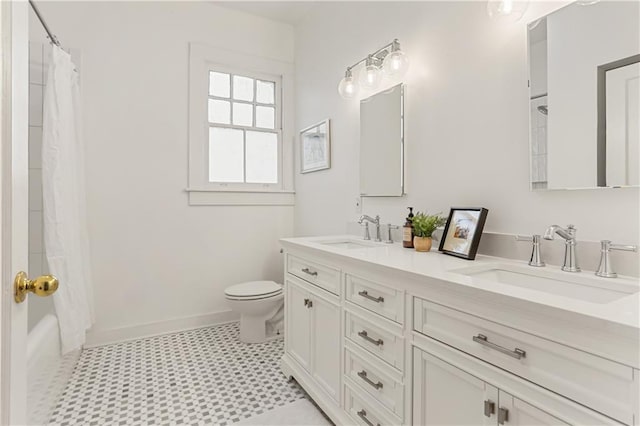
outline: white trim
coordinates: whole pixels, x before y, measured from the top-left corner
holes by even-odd
[[[125,327],[112,329],[92,331],[88,331],[85,348],[101,346],[167,334],[228,323],[239,321],[239,315],[235,312],[230,310],[181,318],[171,319]]]
[[[294,200],[292,195],[294,178],[293,169],[294,131],[294,102],[293,93],[294,87],[293,64],[191,42],[189,48],[189,177],[188,186],[197,190],[189,190],[189,205],[293,205]],[[203,78],[213,66],[223,70],[228,69],[246,70],[248,76],[252,73],[278,76],[281,80],[277,96],[281,96],[279,109],[281,125],[279,163],[279,184],[264,185],[258,184],[222,184],[208,181],[208,138],[203,129],[208,133],[206,104],[199,101],[208,98],[208,78]],[[230,196],[215,195],[229,193]],[[268,129],[256,129],[262,131],[271,131]],[[249,190],[242,190],[243,185]]]
[[[208,205],[223,206],[294,206],[295,202],[295,193],[292,191],[257,191],[251,190],[215,191],[208,189],[187,189],[189,201],[189,205],[196,206],[204,206]]]

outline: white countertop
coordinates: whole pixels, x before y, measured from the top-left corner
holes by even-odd
[[[378,243],[371,243],[371,247],[347,249],[320,243],[330,240],[338,241],[342,240],[363,241],[351,235],[290,238],[280,239],[281,243],[287,248],[305,248],[379,265],[424,277],[445,281],[453,284],[486,292],[496,293],[501,295],[582,315],[633,328],[640,329],[640,292],[633,293],[608,303],[596,303],[522,287],[502,283],[478,277],[456,273],[455,270],[486,265],[514,265],[530,267],[527,262],[488,256],[478,255],[474,261],[465,260],[438,252],[436,242],[431,252],[425,253],[405,248],[399,243],[390,244]],[[588,274],[590,281],[599,284],[604,288],[617,286],[621,284],[634,287],[640,291],[640,280],[632,277],[604,278],[596,277],[593,271],[583,271],[578,274]],[[539,273],[554,275],[572,273],[560,271],[560,266],[548,265]]]

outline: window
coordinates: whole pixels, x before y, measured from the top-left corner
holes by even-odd
[[[208,176],[209,182],[222,184],[239,183],[270,185],[279,183],[279,160],[281,148],[280,99],[280,79],[276,76],[260,76],[222,71],[218,69],[208,71]]]
[[[197,44],[190,44],[189,95],[189,203],[195,205],[293,205],[293,132],[292,122],[293,96],[291,92],[293,84],[292,64],[239,53]]]

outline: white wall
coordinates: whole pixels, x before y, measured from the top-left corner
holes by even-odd
[[[604,1],[587,7],[572,4],[547,18],[548,39],[548,87],[549,95],[548,148],[548,181],[551,188],[597,187],[597,67],[640,53],[640,2],[629,2]],[[567,164],[571,164],[573,173],[566,173]]]
[[[199,42],[293,63],[293,28],[288,26],[202,2],[39,2],[41,11],[63,45],[78,48],[82,54],[82,95],[84,107],[89,228],[95,286],[96,322],[89,336],[89,342],[96,343],[202,324],[230,317],[222,292],[228,285],[248,280],[282,278],[282,261],[277,240],[293,233],[293,207],[189,207],[184,190],[187,186],[188,42]],[[31,32],[33,40],[43,40],[42,28],[32,15]]]
[[[332,118],[332,166],[330,170],[297,176],[296,233],[301,235],[345,233],[347,224],[357,219],[355,203],[359,188],[358,176],[359,110],[358,100],[347,101],[339,97],[336,87],[347,66],[396,37],[410,57],[411,68],[406,78],[406,167],[407,195],[402,198],[368,198],[363,200],[363,213],[381,215],[382,222],[403,223],[408,207],[447,214],[451,206],[483,206],[490,209],[485,231],[518,234],[542,233],[549,224],[576,224],[579,239],[593,240],[606,239],[628,243],[638,243],[639,198],[637,189],[529,192],[529,167],[526,23],[560,7],[563,3],[532,3],[525,17],[517,24],[493,22],[486,15],[486,2],[410,2],[350,3],[317,4],[308,20],[296,26],[297,123],[299,129],[327,117]],[[561,259],[548,259],[550,263],[558,263]]]

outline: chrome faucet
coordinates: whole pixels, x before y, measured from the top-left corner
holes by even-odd
[[[367,215],[362,215],[358,221],[359,224],[361,224],[366,221],[366,222],[370,222],[376,225],[376,236],[375,241],[377,242],[381,242],[380,229],[380,217],[378,214],[375,218],[375,219]],[[365,223],[366,227],[366,232],[365,239],[371,239],[366,237],[370,236],[369,235],[368,230],[368,223]]]
[[[610,250],[617,250],[637,252],[637,246],[631,245],[622,245],[614,244],[609,240],[601,240],[601,257],[598,269],[594,274],[601,277],[610,278],[616,278],[617,274],[612,268],[610,257]]]
[[[576,232],[576,228],[572,225],[568,225],[566,229],[556,225],[551,225],[545,232],[544,239],[553,241],[555,233],[565,239],[565,250],[564,263],[561,269],[568,272],[580,272],[581,270],[577,262],[576,246],[577,242],[575,238]]]

